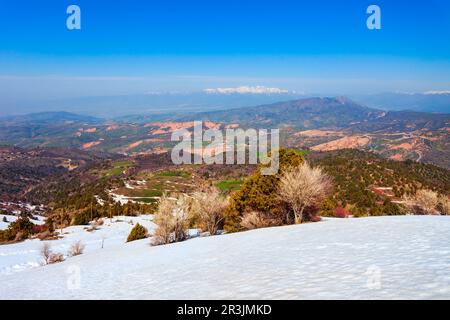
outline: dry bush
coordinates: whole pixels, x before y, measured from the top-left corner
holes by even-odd
[[[104,224],[104,220],[101,218],[97,218],[93,223],[93,225],[98,226],[102,226]]]
[[[445,215],[450,215],[450,199],[447,197],[449,196],[441,196],[439,199],[439,208],[442,214]]]
[[[86,245],[83,245],[81,241],[77,241],[72,245],[70,249],[69,256],[75,256],[80,255],[84,252],[85,246]]]
[[[256,211],[252,211],[252,212],[245,213],[240,223],[242,227],[243,228],[249,230],[270,227],[276,225],[274,222],[268,219],[261,213]]]
[[[219,191],[215,189],[210,189],[204,192],[197,192],[193,194],[193,201],[190,212],[191,216],[195,216],[198,223],[200,227],[203,231],[207,231],[211,235],[217,234],[218,228],[222,225],[225,218],[224,211],[228,204],[228,199],[220,195]]]
[[[64,261],[64,255],[60,253],[53,253],[50,248],[50,244],[45,242],[41,249],[41,255],[44,260],[44,264],[51,264],[60,262]]]
[[[333,213],[334,217],[339,218],[346,218],[351,214],[345,208],[341,207],[336,207],[338,208],[335,208]]]
[[[60,253],[52,253],[49,258],[49,260],[48,264],[52,264],[62,262],[64,261],[64,255]]]
[[[405,194],[404,196],[403,194],[402,200],[408,213],[418,214],[421,210],[418,206],[415,201],[415,197],[410,195]]]
[[[27,238],[25,237],[23,232],[20,231],[16,233],[14,240],[16,242],[21,241]]]
[[[407,207],[412,213],[417,214],[432,214],[436,212],[436,208],[438,205],[438,195],[436,192],[429,190],[418,190],[414,196],[404,196],[404,200]]]
[[[169,198],[165,195],[163,195],[160,200],[158,208],[155,214],[154,221],[158,226],[153,237],[153,244],[156,245],[167,244],[173,242],[177,242],[185,240],[187,236],[186,230],[188,226],[189,219],[188,215],[189,207],[189,201],[186,195],[181,195],[175,200]]]
[[[314,168],[310,167],[306,162],[304,164],[296,167],[288,171],[281,177],[278,192],[280,199],[289,205],[294,213],[296,223],[302,223],[305,219],[305,209],[309,207],[319,206],[320,202],[325,198],[330,191],[332,186],[332,182],[328,175],[324,173],[322,169],[318,167]]]
[[[49,231],[47,230],[37,234],[36,237],[40,240],[42,241],[43,240],[50,238],[52,235],[53,234]]]
[[[98,230],[98,227],[94,224],[92,224],[87,228],[84,229],[88,232],[93,232]]]
[[[50,259],[51,254],[50,244],[48,243],[44,243],[41,249],[41,255],[44,260],[44,264],[48,264]]]

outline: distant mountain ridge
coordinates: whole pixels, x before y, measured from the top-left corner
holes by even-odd
[[[167,113],[194,112],[206,112],[227,109],[270,104],[282,101],[319,97],[336,96],[336,94],[315,93],[302,93],[274,88],[256,87],[244,87],[240,88],[219,88],[193,92],[152,92],[137,94],[105,96],[90,96],[43,101],[14,102],[14,112],[27,113],[38,111],[55,111],[64,110],[81,114],[86,114],[110,119],[130,115],[154,115]],[[450,91],[431,91],[424,93],[402,93],[392,92],[373,94],[351,94],[346,96],[359,104],[386,111],[398,111],[405,110],[425,112],[450,113]],[[7,114],[11,111],[11,102],[5,101],[0,101],[1,114]]]
[[[289,147],[324,151],[351,148],[373,151],[387,158],[398,160],[411,160],[435,164],[450,169],[450,114],[423,113],[410,111],[385,111],[364,106],[344,97],[327,97],[292,100],[249,107],[232,108],[224,110],[194,113],[185,111],[177,113],[168,111],[164,114],[152,115],[146,114],[123,117],[113,120],[109,120],[63,112],[50,112],[0,118],[0,144],[19,146],[24,148],[43,147],[69,147],[87,150],[126,154],[145,154],[168,151],[172,146],[171,133],[177,128],[188,128],[194,120],[210,121],[220,126],[235,124],[242,128],[252,128],[281,129],[281,144]]]
[[[205,120],[229,123],[236,123],[250,126],[261,127],[290,125],[302,130],[307,129],[337,129],[350,128],[363,131],[385,130],[408,131],[425,128],[434,130],[442,128],[450,124],[450,114],[441,114],[423,113],[408,111],[385,111],[363,106],[345,97],[336,97],[334,98],[311,98],[281,102],[253,107],[248,107],[217,111],[198,113],[185,118],[190,119]]]
[[[361,105],[345,97],[317,97],[285,101],[256,106],[232,108],[205,112],[189,112],[167,113],[155,115],[133,115],[120,117],[115,120],[107,120],[91,116],[81,115],[63,111],[34,113],[23,115],[0,117],[0,132],[10,130],[15,128],[19,130],[29,130],[42,129],[46,126],[73,125],[103,125],[116,122],[125,123],[146,123],[154,121],[191,121],[196,120],[211,121],[223,123],[236,123],[244,126],[272,128],[290,126],[300,130],[317,129],[350,129],[356,131],[366,131],[370,132],[379,131],[406,132],[425,129],[432,130],[442,129],[450,126],[450,114],[427,113],[411,111],[385,111]]]
[[[373,131],[382,132],[409,132],[417,130],[435,130],[444,129],[450,126],[450,114],[427,113],[423,112],[405,111],[388,111],[378,118],[358,124],[352,125],[351,128],[362,131],[375,132]]]
[[[257,126],[265,126],[293,125],[300,128],[335,127],[343,127],[353,122],[358,122],[364,119],[374,119],[384,113],[379,110],[373,109],[359,105],[344,97],[337,97],[335,98],[307,98],[251,107],[247,107],[225,110],[199,113],[190,116],[192,119],[196,117],[199,119],[222,122],[235,123]]]
[[[369,95],[365,95],[351,96],[356,101],[371,107],[386,110],[396,111],[407,110],[421,112],[450,113],[450,91],[432,91],[424,93],[385,93]]]
[[[81,114],[86,114],[110,119],[134,114],[147,115],[154,115],[166,113],[195,112],[218,110],[226,108],[256,105],[294,99],[302,97],[301,94],[289,93],[264,93],[260,94],[250,93],[245,94],[235,93],[230,93],[224,94],[203,92],[157,93],[108,96],[96,96],[72,98],[48,101],[36,101],[24,103],[14,108],[22,113],[31,112],[34,110],[54,111],[65,110]],[[9,107],[0,101],[0,109],[6,109]]]
[[[40,125],[45,124],[53,124],[67,122],[97,123],[102,122],[102,119],[91,116],[77,114],[69,112],[61,111],[48,111],[50,112],[29,113],[31,114],[18,115],[6,116],[0,117],[0,121],[3,125],[14,124],[12,125],[23,124],[36,124]]]

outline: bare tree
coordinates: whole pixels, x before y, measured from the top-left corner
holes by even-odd
[[[51,254],[50,244],[46,242],[47,243],[44,243],[41,249],[41,255],[44,260],[44,264],[49,264],[51,255],[52,253]]]
[[[189,202],[187,196],[181,195],[176,199],[172,199],[163,194],[160,200],[157,212],[156,211],[154,221],[158,226],[155,232],[153,244],[166,244],[185,240],[186,236],[186,230],[188,227],[188,206]]]
[[[224,211],[228,203],[228,199],[220,195],[219,191],[212,188],[204,192],[197,192],[192,195],[194,200],[191,209],[191,214],[195,215],[198,220],[200,227],[211,235],[216,235],[219,228],[225,218]]]
[[[281,200],[287,203],[291,207],[295,217],[295,223],[302,223],[304,220],[305,209],[319,204],[325,197],[330,190],[332,185],[331,179],[327,176],[320,167],[313,168],[306,163],[287,172],[281,177],[279,187],[278,194]]]
[[[422,213],[429,214],[430,214],[434,213],[438,204],[438,194],[435,192],[431,190],[427,190],[423,189],[424,190],[418,190],[414,198],[415,203],[422,209]]]
[[[158,226],[155,232],[154,239],[154,244],[166,244],[171,242],[172,226],[173,222],[172,221],[172,212],[175,208],[175,204],[173,200],[170,200],[165,194],[160,198],[158,209],[154,217],[154,221]]]

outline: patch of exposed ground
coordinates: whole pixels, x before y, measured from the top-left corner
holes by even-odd
[[[344,149],[360,148],[366,146],[372,140],[367,136],[361,136],[359,135],[355,136],[345,137],[325,143],[310,148],[315,151],[330,151]]]

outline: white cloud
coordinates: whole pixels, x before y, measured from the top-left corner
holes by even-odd
[[[220,94],[274,94],[278,94],[289,93],[289,91],[284,89],[276,88],[272,88],[261,86],[240,86],[242,87],[228,88],[222,88],[206,89],[203,91],[207,93]]]
[[[439,95],[450,94],[450,90],[446,90],[440,91],[435,90],[433,91],[428,91],[423,93],[426,95]]]

